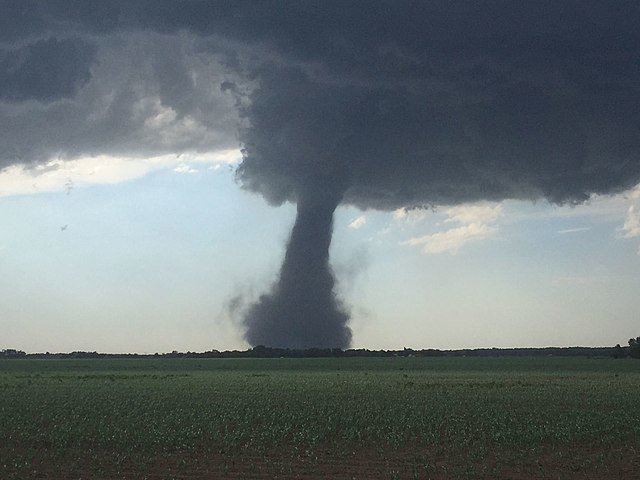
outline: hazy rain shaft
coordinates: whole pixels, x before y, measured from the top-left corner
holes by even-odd
[[[343,203],[365,209],[389,210],[404,207],[450,205],[481,200],[544,199],[556,203],[582,203],[593,194],[618,193],[640,182],[640,6],[637,1],[564,1],[515,2],[383,1],[370,3],[337,1],[217,2],[192,1],[80,2],[71,10],[66,2],[6,2],[0,21],[0,65],[0,83],[8,93],[0,98],[11,107],[0,110],[0,166],[43,161],[45,151],[69,157],[134,150],[138,155],[176,152],[189,146],[196,151],[227,147],[231,125],[240,118],[239,137],[244,156],[236,174],[241,187],[260,194],[270,203],[297,202],[298,214],[277,283],[245,312],[246,339],[253,345],[347,347],[351,340],[347,311],[336,294],[328,256],[334,208]],[[179,135],[146,135],[145,116],[140,114],[142,95],[157,95],[159,104],[198,126],[187,140]],[[45,85],[27,80],[42,70],[34,67],[45,49],[68,63],[58,83]],[[126,61],[147,66],[120,78],[116,67],[106,73],[99,66]],[[231,110],[230,92],[238,96],[236,115]],[[49,116],[66,119],[62,122],[33,121]],[[102,88],[105,75],[110,75],[109,89]],[[100,99],[109,93],[109,109]]]

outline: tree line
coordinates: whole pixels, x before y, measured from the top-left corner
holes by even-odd
[[[54,359],[77,358],[81,359],[100,358],[144,358],[148,357],[177,358],[315,358],[338,357],[501,357],[542,356],[558,356],[562,357],[583,356],[625,358],[625,357],[640,358],[640,337],[630,339],[627,346],[623,347],[619,344],[614,347],[552,347],[530,348],[495,348],[461,349],[452,350],[403,348],[402,350],[388,350],[317,348],[299,349],[277,348],[260,345],[246,350],[219,351],[215,349],[203,352],[179,352],[175,350],[169,353],[141,354],[133,353],[119,354],[78,351],[67,353],[27,353],[23,351],[14,349],[0,349],[0,359],[34,358],[39,359]]]

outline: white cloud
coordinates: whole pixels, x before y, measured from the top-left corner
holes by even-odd
[[[406,223],[410,225],[414,225],[420,222],[426,218],[428,211],[424,209],[418,208],[407,209],[405,208],[400,208],[392,212],[393,221]]]
[[[407,214],[407,210],[404,208],[400,208],[392,212],[392,215],[395,220],[400,220],[406,218]]]
[[[353,220],[348,226],[349,228],[354,229],[359,229],[365,225],[366,223],[366,218],[363,214]]]
[[[633,203],[628,207],[624,223],[619,230],[620,232],[619,237],[628,239],[640,237],[640,200],[640,184],[629,192],[628,198],[632,200]],[[637,252],[640,256],[640,246]]]
[[[593,195],[589,201],[580,205],[552,206],[547,210],[530,213],[520,213],[515,209],[516,214],[509,214],[509,222],[540,220],[547,220],[554,218],[580,219],[580,223],[601,222],[609,222],[618,217],[624,224],[619,229],[619,238],[640,238],[640,184],[631,189],[616,195]],[[431,254],[448,252],[454,254],[468,242],[484,239],[495,235],[497,229],[495,224],[502,215],[505,203],[508,209],[509,202],[494,204],[484,202],[451,207],[441,210],[445,217],[441,224],[458,224],[455,228],[423,236],[418,235],[402,243],[403,245],[422,246],[423,252]],[[403,227],[409,224],[408,219],[414,212],[418,214],[418,218],[425,218],[429,212],[425,210],[411,210],[399,209],[393,212],[393,220]],[[560,235],[591,231],[593,226],[585,226],[557,230]]]
[[[418,237],[415,237],[401,243],[400,245],[421,246],[424,253],[431,254],[449,253],[455,255],[462,246],[472,241],[478,241],[494,235],[496,231],[495,227],[491,226],[503,213],[502,204],[468,204],[448,208],[444,212],[447,216],[443,223],[454,223],[460,225],[444,231]]]
[[[500,204],[493,205],[481,204],[466,204],[448,208],[445,212],[449,218],[445,219],[445,223],[471,224],[476,223],[480,223],[482,224],[492,222],[502,215],[502,205]]]
[[[559,230],[558,233],[562,235],[567,234],[574,233],[583,232],[591,230],[592,227],[576,227],[578,228],[574,228]]]
[[[446,231],[420,237],[410,239],[401,243],[401,245],[422,246],[423,251],[428,254],[450,253],[455,254],[465,244],[471,241],[480,240],[488,237],[494,234],[495,228],[479,223],[474,223],[450,229]]]
[[[174,172],[179,173],[184,173],[189,174],[194,173],[198,173],[198,170],[195,169],[191,167],[191,166],[184,163],[181,163],[173,169]]]
[[[628,210],[625,222],[622,228],[623,234],[621,235],[625,238],[634,238],[640,236],[640,216],[636,210],[634,205],[631,205]]]
[[[144,158],[130,157],[119,157],[104,155],[78,158],[70,160],[54,159],[45,164],[30,168],[20,165],[13,165],[0,171],[0,197],[6,196],[32,194],[44,192],[66,191],[77,186],[96,184],[114,184],[143,177],[153,171],[169,169],[179,173],[193,173],[197,171],[192,165],[204,164],[215,165],[238,163],[242,154],[236,149],[201,153],[194,153],[177,155],[171,154]]]

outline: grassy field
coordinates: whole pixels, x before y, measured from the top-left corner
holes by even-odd
[[[593,478],[640,479],[640,360],[541,358],[188,359],[0,360],[0,479],[59,479],[334,478],[343,479],[548,478]]]

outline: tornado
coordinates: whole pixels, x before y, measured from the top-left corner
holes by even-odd
[[[1,18],[11,19],[13,29],[0,28],[0,170],[16,165],[50,168],[51,159],[79,159],[103,155],[146,158],[183,152],[204,153],[240,146],[243,157],[234,174],[241,189],[261,196],[269,205],[297,204],[298,213],[277,281],[240,315],[249,344],[279,347],[347,347],[351,338],[347,311],[336,293],[336,284],[329,262],[333,214],[338,204],[367,211],[393,211],[400,208],[449,207],[472,202],[513,200],[576,205],[598,195],[618,194],[640,184],[640,11],[637,0],[508,2],[385,1],[363,4],[357,1],[275,2],[186,2],[177,0],[122,2],[83,1],[82,8],[63,8],[63,2],[37,1],[26,15],[22,2],[1,2]],[[95,20],[96,4],[106,22]]]
[[[335,292],[335,278],[329,263],[329,252],[332,236],[334,212],[340,201],[340,195],[333,192],[315,192],[302,194],[297,202],[297,216],[288,243],[278,278],[269,293],[261,295],[255,304],[250,306],[245,315],[246,339],[252,346],[261,345],[272,347],[302,349],[314,347],[321,348],[348,348],[351,343],[352,332],[348,325],[349,314]]]

